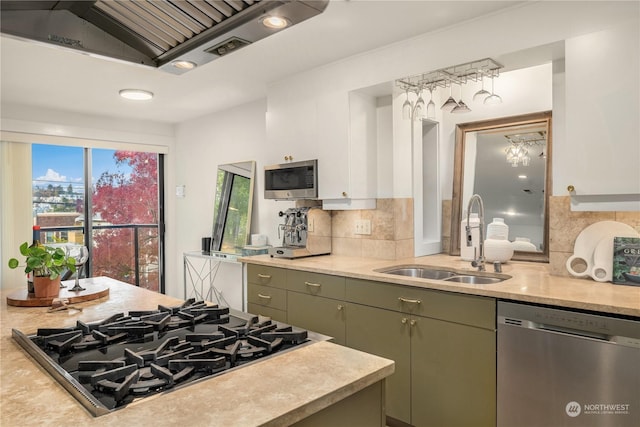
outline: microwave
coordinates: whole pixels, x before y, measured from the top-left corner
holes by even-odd
[[[317,160],[306,160],[308,161],[293,162],[268,166],[264,167],[264,189],[264,195],[265,199],[292,200],[297,199],[316,199],[318,196]]]

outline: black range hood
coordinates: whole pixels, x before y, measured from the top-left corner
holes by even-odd
[[[264,26],[261,21],[265,16],[274,15],[285,17],[291,26],[322,13],[327,7],[329,0],[106,0],[84,1],[10,1],[4,0],[0,2],[1,12],[0,32],[15,37],[77,50],[88,54],[106,57],[154,67],[176,74],[181,74],[188,70],[171,65],[177,61],[189,61],[199,66],[268,36],[278,31]]]

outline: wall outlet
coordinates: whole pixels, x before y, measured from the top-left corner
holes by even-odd
[[[355,223],[355,234],[358,235],[371,235],[371,221],[369,220],[356,220]]]

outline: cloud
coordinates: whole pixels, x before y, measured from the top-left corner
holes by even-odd
[[[59,173],[52,169],[47,169],[47,171],[45,175],[36,178],[37,181],[41,181],[62,182],[67,182],[67,177],[64,175],[60,175]]]

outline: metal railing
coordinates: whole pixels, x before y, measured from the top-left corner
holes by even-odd
[[[96,225],[94,224],[91,231],[125,229],[131,229],[133,233],[134,263],[134,275],[135,273],[134,285],[140,287],[140,259],[139,230],[144,229],[159,229],[159,224],[131,224],[109,225]],[[92,260],[93,246],[87,244],[84,226],[81,225],[77,226],[41,226],[40,231],[40,240],[43,244],[52,243],[75,243],[73,242],[68,242],[68,236],[66,241],[53,235],[50,241],[49,237],[49,233],[77,232],[83,234],[84,238],[84,244],[89,248],[89,260],[85,266],[86,277],[91,277],[93,272]],[[159,271],[157,290],[161,292],[165,292],[161,285],[162,281],[160,277],[161,271]],[[161,265],[160,260],[160,243],[158,246],[158,266]],[[93,242],[93,235],[90,240]],[[157,239],[161,238],[158,234]]]

